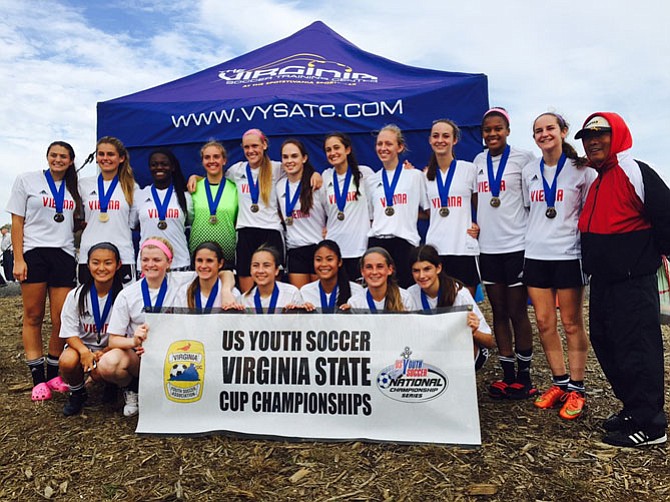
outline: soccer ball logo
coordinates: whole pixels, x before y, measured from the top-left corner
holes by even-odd
[[[378,375],[377,379],[377,383],[378,387],[384,389],[388,388],[391,384],[393,380],[391,376],[387,373],[383,372]]]
[[[178,363],[173,365],[170,371],[170,377],[171,379],[175,379],[182,375],[188,368],[189,367],[185,364]]]

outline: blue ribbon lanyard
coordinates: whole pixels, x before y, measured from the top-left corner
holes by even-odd
[[[456,159],[453,159],[447,172],[446,180],[444,182],[442,179],[442,174],[439,168],[436,171],[436,177],[437,187],[440,199],[441,207],[448,207],[449,192],[454,176],[456,168],[457,163]]]
[[[496,175],[493,174],[493,164],[490,150],[487,154],[487,172],[491,196],[498,198],[500,193],[501,183],[506,165],[510,154],[511,148],[507,144],[502,154]]]
[[[347,200],[348,193],[352,177],[352,172],[350,168],[348,168],[346,173],[342,191],[340,192],[337,172],[333,168],[333,182],[334,194],[336,202],[337,207],[340,212],[344,212]]]
[[[166,221],[167,211],[173,192],[174,188],[171,183],[167,189],[167,192],[164,199],[161,203],[160,197],[155,186],[151,184],[151,191],[153,200],[158,213],[159,221]],[[102,202],[101,205],[102,208]]]
[[[563,152],[559,160],[554,178],[550,186],[544,175],[545,164],[543,158],[540,162],[540,168],[543,185],[546,204],[548,208],[555,208],[555,203],[557,187],[557,181],[560,173],[565,165],[567,158]]]
[[[393,207],[393,199],[395,192],[401,173],[403,169],[399,163],[395,170],[391,183],[389,184],[387,172],[386,168],[382,168],[382,174],[383,186],[385,195],[386,203],[386,207]]]
[[[219,288],[219,282],[218,278],[211,290],[206,302],[205,309],[206,311],[212,309],[215,300],[218,294]],[[202,309],[201,292],[199,283],[195,291],[195,304],[198,309]]]
[[[290,196],[290,184],[288,179],[286,180],[285,203],[285,218],[292,218],[294,209],[300,196],[301,190],[301,180],[298,184],[295,192],[292,198]]]
[[[223,194],[226,182],[226,178],[223,176],[217,188],[216,195],[212,198],[211,190],[211,186],[207,178],[205,178],[204,184],[210,216],[215,216],[218,206]]]
[[[328,299],[324,290],[320,282],[319,282],[318,286],[320,294],[322,312],[334,312],[335,310],[336,302],[338,294],[338,286],[336,285],[331,294],[330,298]]]
[[[432,310],[429,303],[428,297],[425,292],[421,289],[420,293],[422,305],[424,311],[430,311]],[[438,294],[437,305],[439,306],[440,301],[441,297],[441,293],[438,289]]]
[[[93,315],[96,328],[97,338],[97,343],[100,344],[104,325],[110,312],[112,305],[112,290],[108,292],[107,298],[101,316],[97,290],[94,283],[93,283],[89,292]]]
[[[161,285],[157,296],[155,305],[152,306],[149,288],[146,278],[142,279],[142,283],[141,286],[144,304],[145,309],[149,312],[156,310],[157,311],[161,309],[163,302],[167,292],[168,286],[167,281],[167,277],[165,277]]]
[[[371,313],[377,313],[377,308],[373,298],[369,290],[366,293],[366,297],[369,309]]]
[[[255,183],[252,174],[252,170],[247,162],[246,171],[251,199],[253,204],[257,206],[259,198],[259,179]]]
[[[276,283],[275,283],[273,291],[270,300],[269,306],[267,312],[269,314],[273,314],[275,310],[277,304],[279,293],[279,289]],[[260,291],[257,286],[254,296],[254,301],[256,313],[263,313],[263,309],[261,301]]]
[[[55,209],[57,214],[62,214],[63,210],[65,195],[65,190],[66,184],[64,180],[61,183],[60,187],[56,188],[55,182],[49,169],[45,170],[45,176],[52,195],[54,199],[55,205]]]
[[[111,181],[107,191],[105,193],[104,185],[104,181],[102,175],[103,174],[99,174],[97,181],[98,191],[98,195],[100,207],[100,213],[106,214],[108,209],[109,203],[113,194],[118,183],[118,175],[115,175]]]

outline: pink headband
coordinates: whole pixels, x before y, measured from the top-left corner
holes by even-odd
[[[263,141],[267,142],[267,139],[263,132],[259,129],[255,128],[247,130],[242,137],[244,138],[245,136],[253,134],[259,136]]]
[[[494,107],[485,112],[483,118],[492,113],[497,113],[504,116],[509,124],[511,121],[509,115],[506,110],[503,109],[498,107]]]
[[[141,246],[140,251],[149,246],[157,247],[159,249],[167,256],[168,260],[172,261],[173,255],[168,246],[164,243],[156,239],[147,239]]]

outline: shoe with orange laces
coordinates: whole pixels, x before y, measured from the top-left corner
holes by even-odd
[[[567,395],[565,402],[559,412],[559,416],[563,419],[568,420],[573,420],[578,418],[582,415],[585,405],[585,397],[579,391],[570,391]]]
[[[542,409],[547,409],[556,407],[563,403],[566,392],[558,386],[554,385],[553,386],[536,398],[534,402],[535,406]]]

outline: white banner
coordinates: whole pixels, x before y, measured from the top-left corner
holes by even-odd
[[[159,433],[180,434],[227,431],[258,436],[334,440],[366,440],[399,442],[480,445],[481,441],[474,370],[472,334],[466,323],[466,311],[435,314],[288,314],[266,315],[244,314],[147,314],[150,330],[141,363],[139,433]]]

